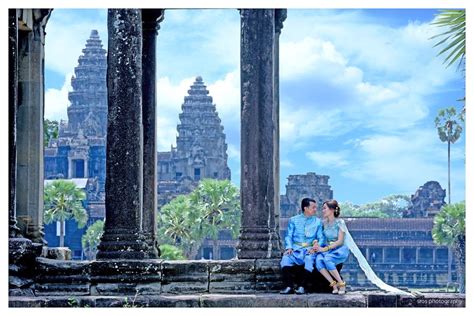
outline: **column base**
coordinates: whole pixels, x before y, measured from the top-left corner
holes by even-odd
[[[147,243],[144,235],[139,232],[130,232],[129,230],[121,229],[106,229],[99,245],[96,260],[121,259],[146,259],[157,258],[153,256],[153,251]]]
[[[237,247],[237,257],[240,259],[261,259],[280,258],[282,254],[281,250],[279,234],[273,229],[265,228],[242,228],[239,238],[239,243]]]

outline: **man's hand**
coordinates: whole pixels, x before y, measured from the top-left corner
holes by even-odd
[[[291,248],[287,249],[284,253],[284,255],[289,255],[293,253],[293,250],[294,249]]]

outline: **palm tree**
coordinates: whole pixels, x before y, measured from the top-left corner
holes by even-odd
[[[465,294],[465,202],[445,205],[435,217],[432,232],[433,239],[436,244],[447,246],[454,251],[457,267],[458,281],[460,285],[460,292]]]
[[[431,24],[444,28],[448,28],[448,30],[440,34],[435,35],[431,38],[436,38],[443,37],[440,41],[436,43],[435,47],[445,44],[447,45],[438,53],[438,56],[448,52],[450,54],[445,58],[444,63],[448,63],[448,67],[458,60],[460,61],[459,66],[464,65],[465,53],[465,10],[453,9],[440,10],[442,11],[436,16],[435,21]]]
[[[196,218],[200,224],[200,230],[201,234],[200,238],[211,238],[214,244],[213,249],[217,248],[218,232],[224,230],[231,230],[233,238],[237,238],[240,228],[240,205],[239,190],[228,180],[203,179],[195,190],[190,195],[191,204],[196,211],[192,212],[194,214],[201,214],[200,218]]]
[[[459,60],[458,67],[465,75],[465,47],[466,43],[465,38],[465,9],[446,9],[440,11],[435,20],[432,24],[445,29],[446,31],[440,34],[435,35],[430,39],[443,38],[436,43],[434,47],[445,45],[443,49],[437,55],[448,54],[443,63],[448,63],[447,67]],[[461,112],[463,117],[465,114],[465,96],[459,100],[464,102],[464,106]]]
[[[91,260],[95,259],[97,251],[97,247],[99,244],[104,231],[104,220],[97,220],[90,226],[88,228],[85,233],[81,238],[82,246],[87,258]]]
[[[46,186],[44,190],[44,204],[45,208],[44,215],[44,220],[46,224],[56,221],[60,221],[60,247],[64,247],[64,224],[66,220],[72,218],[78,222],[78,227],[81,228],[86,225],[88,219],[88,215],[81,202],[86,198],[86,196],[83,190],[78,188],[73,182],[65,180],[56,180]]]
[[[205,238],[217,239],[219,231],[229,229],[235,238],[237,236],[240,228],[240,202],[238,189],[227,180],[222,180],[204,179],[193,192],[188,195],[182,195],[177,197],[164,206],[163,206],[158,215],[157,220],[158,227],[157,232],[157,236],[161,244],[171,243],[182,249],[186,257],[190,259],[194,259]]]
[[[440,140],[448,143],[448,204],[452,203],[451,202],[451,197],[450,174],[450,149],[451,143],[455,143],[459,139],[462,132],[462,128],[458,121],[462,121],[462,116],[458,115],[454,107],[449,108],[440,110],[438,115],[435,119],[435,125],[437,129]]]

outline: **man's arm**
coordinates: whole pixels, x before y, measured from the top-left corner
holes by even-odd
[[[318,244],[320,246],[322,246],[326,244],[326,241],[323,232],[323,224],[321,220],[320,219],[319,223],[316,236],[317,236]]]
[[[293,220],[290,218],[288,225],[287,232],[285,239],[285,248],[287,251],[287,253],[289,249],[293,250],[293,238],[295,229],[295,225]]]

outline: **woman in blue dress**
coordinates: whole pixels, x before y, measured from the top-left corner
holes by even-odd
[[[349,255],[350,251],[348,247],[344,244],[345,232],[343,220],[338,218],[340,214],[340,208],[336,200],[330,200],[323,203],[322,211],[323,223],[323,233],[326,242],[324,247],[316,247],[319,251],[316,257],[316,269],[329,281],[329,286],[333,287],[333,294],[344,294],[346,285],[336,268],[336,265],[345,262]]]

